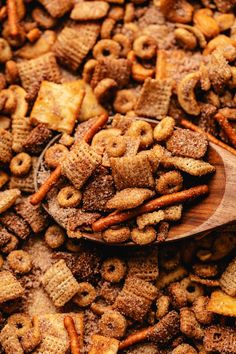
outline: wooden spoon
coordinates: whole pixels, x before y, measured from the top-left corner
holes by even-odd
[[[172,224],[166,241],[176,240],[188,237],[194,235],[200,235],[209,232],[222,226],[236,221],[236,210],[235,206],[236,194],[236,157],[224,149],[212,143],[209,144],[208,158],[208,162],[216,167],[216,172],[209,180],[208,184],[210,192],[208,196],[202,199],[198,203],[189,205],[184,210],[182,218],[178,224]],[[41,166],[45,152],[49,146],[55,143],[58,138],[56,136],[48,145],[40,157],[37,171],[35,177],[35,188],[37,191],[39,187],[37,176]],[[89,233],[83,233],[84,238],[94,241],[107,244],[103,240],[100,233],[91,234]],[[119,246],[135,245],[132,241],[124,244],[119,244]],[[47,203],[43,201],[43,205],[48,213]],[[153,124],[153,120],[144,119]],[[61,223],[56,220],[59,224]]]

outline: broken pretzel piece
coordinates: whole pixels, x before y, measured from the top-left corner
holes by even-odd
[[[232,144],[235,149],[236,147],[236,131],[231,125],[228,121],[228,119],[221,113],[217,113],[214,117],[215,119],[219,124],[228,138],[229,140]]]
[[[71,354],[79,354],[81,353],[80,349],[80,343],[77,331],[76,330],[74,321],[72,317],[70,316],[65,316],[64,321],[64,325],[66,329],[70,339],[70,344]]]

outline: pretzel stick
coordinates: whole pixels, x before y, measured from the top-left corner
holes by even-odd
[[[228,119],[221,113],[217,113],[214,117],[214,118],[219,124],[223,130],[234,147],[236,148],[236,132],[235,130],[228,121]]]
[[[207,185],[200,185],[195,187],[175,193],[165,195],[150,201],[135,209],[129,211],[121,212],[115,212],[103,218],[98,219],[97,221],[92,224],[92,228],[94,232],[102,231],[111,226],[124,222],[142,214],[155,211],[160,208],[175,204],[184,202],[197,197],[207,194],[209,190]]]
[[[199,127],[195,125],[189,121],[185,119],[182,119],[180,122],[181,125],[186,128],[206,135],[209,140],[210,141],[215,144],[223,148],[236,156],[236,149],[233,148],[219,140],[209,133],[206,132]]]
[[[18,17],[16,4],[16,0],[7,0],[7,5],[8,21],[9,25],[10,33],[12,36],[16,36],[19,34],[18,27]]]
[[[220,108],[219,113],[220,113],[224,115],[228,120],[236,121],[236,108],[230,108],[226,107],[221,109]]]
[[[167,75],[167,55],[165,50],[158,50],[157,54],[156,69],[156,79],[165,79]]]
[[[64,325],[67,331],[68,335],[70,339],[70,344],[71,354],[80,354],[80,343],[78,334],[76,330],[74,321],[72,317],[70,316],[65,316],[64,321]]]
[[[124,340],[120,342],[119,346],[119,350],[122,350],[140,342],[145,340],[149,337],[151,333],[154,328],[155,327],[148,327],[150,328],[143,329],[129,336]]]
[[[51,189],[58,181],[61,175],[61,168],[59,164],[56,169],[51,173],[49,177],[40,187],[37,192],[32,195],[30,199],[31,204],[33,205],[37,205],[44,199],[46,195]],[[106,114],[102,114],[102,115],[98,117],[94,123],[88,130],[85,134],[83,139],[88,143],[92,140],[93,137],[98,131],[100,129],[105,125],[108,119],[108,115]]]

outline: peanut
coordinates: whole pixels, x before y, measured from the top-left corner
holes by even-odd
[[[197,11],[196,11],[193,17],[193,20],[196,25],[202,32],[207,38],[212,38],[218,35],[220,31],[219,25],[218,24],[214,18],[212,16],[213,14],[211,10],[209,9],[201,9]]]
[[[187,30],[183,28],[177,28],[174,32],[176,40],[184,47],[191,50],[192,49],[196,48],[197,44],[197,40],[195,36],[190,32]]]

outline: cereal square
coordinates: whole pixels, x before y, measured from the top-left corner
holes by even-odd
[[[52,17],[56,17],[57,18],[61,17],[66,13],[72,9],[74,3],[73,0],[39,0],[39,1],[46,9]]]
[[[100,335],[93,335],[92,338],[92,346],[89,352],[89,354],[114,354],[118,353],[119,347],[119,342],[117,339],[105,337]]]
[[[7,271],[1,271],[0,274],[0,304],[9,300],[13,300],[18,298],[22,296],[24,292],[24,290],[19,281],[15,278],[11,272]]]

